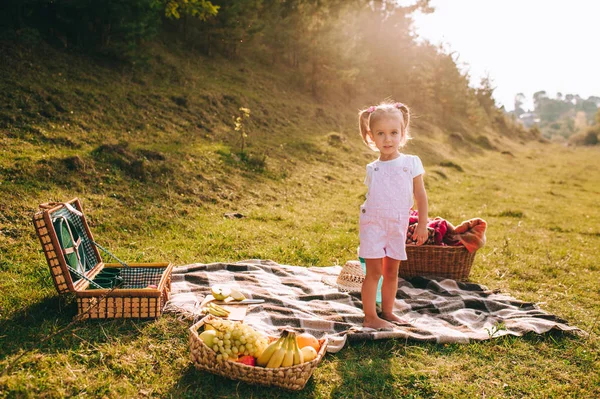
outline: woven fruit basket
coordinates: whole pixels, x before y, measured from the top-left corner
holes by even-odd
[[[467,280],[469,276],[476,251],[470,252],[463,246],[449,246],[427,245],[418,246],[414,245],[406,245],[407,256],[407,260],[400,263],[399,276],[403,278],[420,277],[431,277],[446,278],[461,281]]]
[[[79,199],[75,198],[68,202],[41,204],[40,210],[33,215],[33,223],[43,249],[55,287],[59,294],[74,293],[77,303],[78,317],[85,319],[142,318],[155,318],[160,316],[171,292],[171,276],[173,265],[169,262],[147,263],[104,263],[98,250],[99,245],[95,242],[85,216]]]
[[[290,390],[302,390],[325,354],[327,345],[327,339],[319,339],[320,348],[316,358],[311,361],[288,367],[272,368],[266,368],[258,366],[252,366],[228,360],[217,360],[217,353],[207,346],[199,336],[198,332],[213,316],[207,316],[189,328],[189,338],[191,359],[196,369],[206,371],[235,380],[240,380],[252,384],[268,386],[275,386]]]

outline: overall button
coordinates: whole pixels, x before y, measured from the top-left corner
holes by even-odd
[[[378,171],[379,169],[380,168],[376,167],[375,166],[374,171]]]
[[[366,209],[362,209],[362,211],[361,209],[362,213],[366,213]]]

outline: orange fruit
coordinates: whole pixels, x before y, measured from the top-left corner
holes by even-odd
[[[316,352],[318,352],[320,348],[320,346],[319,341],[315,337],[308,333],[303,333],[296,336],[297,342],[300,349],[305,348],[303,347],[309,346],[313,347]]]

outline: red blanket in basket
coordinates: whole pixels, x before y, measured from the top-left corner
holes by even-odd
[[[433,230],[433,240],[436,245],[447,245],[451,246],[460,245],[464,245],[470,253],[484,246],[486,241],[485,233],[487,226],[486,221],[480,218],[474,218],[463,222],[456,227],[446,220],[439,217],[428,220],[428,228]],[[412,225],[418,223],[418,211],[412,211],[410,217],[409,224]],[[409,237],[414,229],[409,229],[408,235]],[[406,241],[410,240],[408,236]]]

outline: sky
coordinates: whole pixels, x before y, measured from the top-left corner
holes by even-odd
[[[525,103],[525,109],[532,109],[532,93],[543,90],[553,99],[558,91],[564,94],[579,94],[583,99],[592,95],[600,96],[600,65],[593,60],[600,58],[600,29],[596,27],[600,19],[600,0],[431,0],[431,5],[436,9],[432,15],[414,14],[415,30],[418,35],[434,44],[442,44],[450,51],[457,52],[459,67],[468,69],[472,86],[477,86],[483,76],[489,75],[495,88],[494,96],[498,105],[504,105],[507,110],[514,110],[514,98],[517,93],[523,93],[529,101]]]

